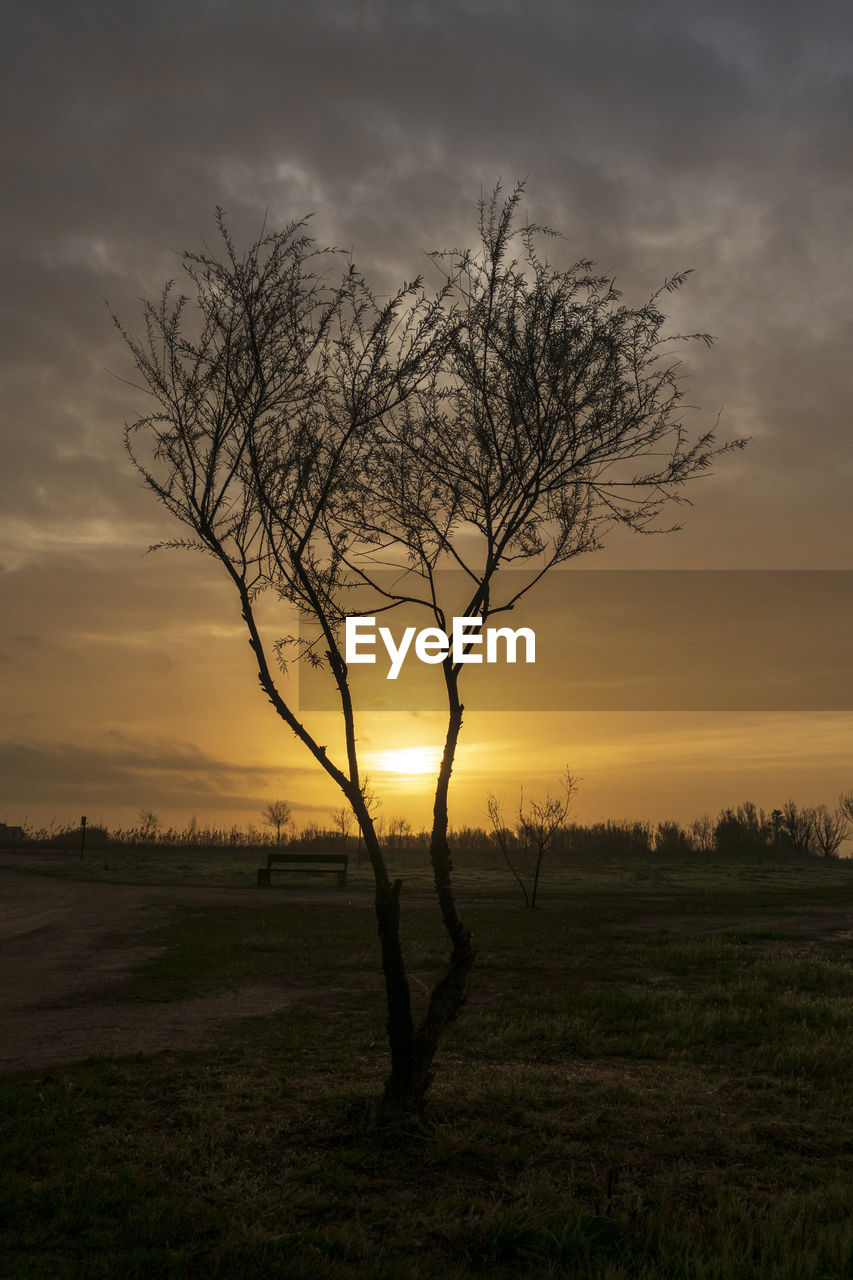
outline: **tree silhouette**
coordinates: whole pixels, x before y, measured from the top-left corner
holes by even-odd
[[[841,844],[850,836],[851,823],[844,805],[842,796],[838,807],[833,811],[823,804],[814,807],[809,813],[812,838],[815,850],[819,855],[828,858],[837,858]]]
[[[487,799],[487,810],[492,829],[492,836],[510,870],[521,889],[526,908],[536,908],[543,860],[553,843],[556,833],[564,826],[573,800],[581,781],[566,767],[559,791],[555,796],[548,789],[543,802],[529,801],[526,806],[522,789],[517,812],[518,821],[515,834],[504,825],[501,802],[491,793]],[[511,855],[516,848],[533,866],[533,879],[529,890]]]
[[[339,807],[329,811],[329,816],[332,822],[334,829],[339,833],[342,845],[346,849],[347,839],[352,830],[353,820],[353,815],[351,810],[346,807]]]
[[[516,224],[521,188],[480,201],[478,248],[434,254],[443,284],[429,296],[420,277],[381,302],[351,263],[337,286],[330,285],[330,256],[316,247],[302,222],[261,237],[241,255],[218,212],[222,255],[185,253],[182,261],[194,302],[167,285],[158,301],[144,303],[145,332],[138,338],[118,324],[156,409],[126,429],[127,448],[149,488],[191,534],[168,545],[212,553],[234,586],[266,698],[344,795],[358,823],[372,867],[387,1004],[391,1066],[379,1113],[389,1122],[422,1106],[440,1036],[461,1006],[474,956],[471,937],[456,908],[448,832],[448,791],[462,722],[461,665],[449,654],[440,666],[448,714],[444,750],[436,780],[430,853],[437,898],[452,954],[416,1026],[400,938],[400,879],[391,880],[359,767],[355,711],[342,642],[350,586],[372,589],[378,610],[412,602],[448,631],[438,574],[447,565],[463,570],[470,588],[465,615],[486,618],[512,607],[523,591],[501,596],[499,570],[508,564],[530,568],[526,591],[554,566],[595,547],[615,524],[649,532],[663,509],[721,451],[710,432],[691,442],[677,412],[682,394],[659,299],[686,279],[675,275],[645,306],[628,308],[610,282],[583,260],[567,271],[550,267],[537,248],[547,229]],[[342,719],[344,752],[335,760],[281,692],[275,665],[286,667],[305,646],[292,636],[269,643],[255,609],[265,591],[314,620],[322,638],[307,651],[335,683]],[[390,563],[409,570],[401,586],[391,589],[376,573]]]
[[[289,804],[282,800],[274,800],[267,803],[262,810],[261,816],[265,824],[275,829],[277,845],[281,843],[281,828],[288,825],[291,820],[291,810]]]
[[[156,837],[159,826],[159,819],[157,814],[152,811],[142,808],[139,812],[139,830],[140,838],[145,841],[153,841]]]

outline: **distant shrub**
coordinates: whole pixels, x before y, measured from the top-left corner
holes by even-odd
[[[774,828],[763,810],[757,808],[750,801],[734,810],[730,808],[722,810],[714,828],[714,847],[717,854],[726,858],[765,853],[774,846]]]
[[[652,850],[652,831],[649,823],[626,820],[609,820],[588,826],[573,824],[568,828],[568,847],[571,853],[583,856],[606,856],[635,857],[649,854]]]
[[[665,856],[681,856],[693,853],[696,847],[692,838],[679,824],[673,821],[667,821],[657,825],[654,836],[654,853]]]

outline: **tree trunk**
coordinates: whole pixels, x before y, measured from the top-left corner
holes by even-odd
[[[377,882],[375,906],[380,939],[383,971],[385,979],[388,1016],[387,1027],[391,1060],[391,1077],[407,1078],[411,1068],[414,1027],[411,1009],[411,997],[400,938],[400,914],[399,899],[403,881],[397,880],[392,884]]]
[[[407,1052],[395,1058],[392,1046],[392,1069],[386,1083],[380,1106],[380,1123],[391,1124],[422,1112],[433,1075],[432,1066],[442,1033],[455,1018],[466,997],[466,983],[474,958],[469,931],[464,930],[451,955],[447,971],[434,987],[424,1020],[410,1039]]]
[[[359,791],[351,789],[348,793],[373,870],[375,883],[375,911],[381,947],[382,968],[385,981],[388,1018],[386,1023],[391,1061],[391,1075],[395,1078],[408,1078],[411,1068],[414,1025],[411,1008],[411,996],[400,937],[400,906],[401,880],[390,881],[377,834],[363,797]]]
[[[426,1015],[417,1030],[410,1036],[407,1049],[396,1056],[392,1040],[392,1070],[386,1082],[379,1113],[380,1123],[393,1124],[422,1111],[432,1078],[432,1066],[441,1036],[450,1022],[454,1020],[466,997],[466,984],[474,959],[470,930],[466,929],[457,913],[452,885],[452,857],[447,838],[448,819],[447,797],[455,752],[462,720],[463,707],[454,695],[451,699],[451,712],[442,763],[437,782],[430,852],[436,890],[444,924],[453,945],[446,972],[433,989]],[[389,1039],[392,1032],[389,1001]],[[395,918],[399,922],[399,908]]]

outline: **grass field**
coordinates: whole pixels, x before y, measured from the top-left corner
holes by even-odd
[[[167,948],[120,989],[126,1001],[165,1000],[257,982],[282,983],[295,994],[289,1012],[253,1021],[207,1051],[88,1063],[0,1080],[2,1130],[2,1280],[184,1277],[409,1278],[578,1276],[611,1280],[827,1280],[853,1276],[853,868],[841,863],[693,862],[583,865],[550,874],[540,911],[524,911],[503,875],[480,865],[460,868],[460,902],[479,949],[469,1004],[443,1044],[426,1122],[394,1136],[370,1131],[370,1106],[386,1070],[381,985],[371,913],[332,885],[310,904],[279,888],[261,910],[225,906],[181,914],[157,935]],[[414,993],[421,1005],[445,951],[423,872],[413,870],[404,919]],[[201,883],[229,883],[233,869],[208,863],[195,869]],[[128,865],[114,877],[133,881]]]

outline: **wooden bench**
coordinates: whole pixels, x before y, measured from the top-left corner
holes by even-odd
[[[272,870],[289,871],[312,875],[333,874],[337,876],[338,886],[347,886],[348,853],[331,853],[291,852],[289,853],[272,853],[268,855],[266,867],[258,867],[257,878],[258,886],[270,887]]]

